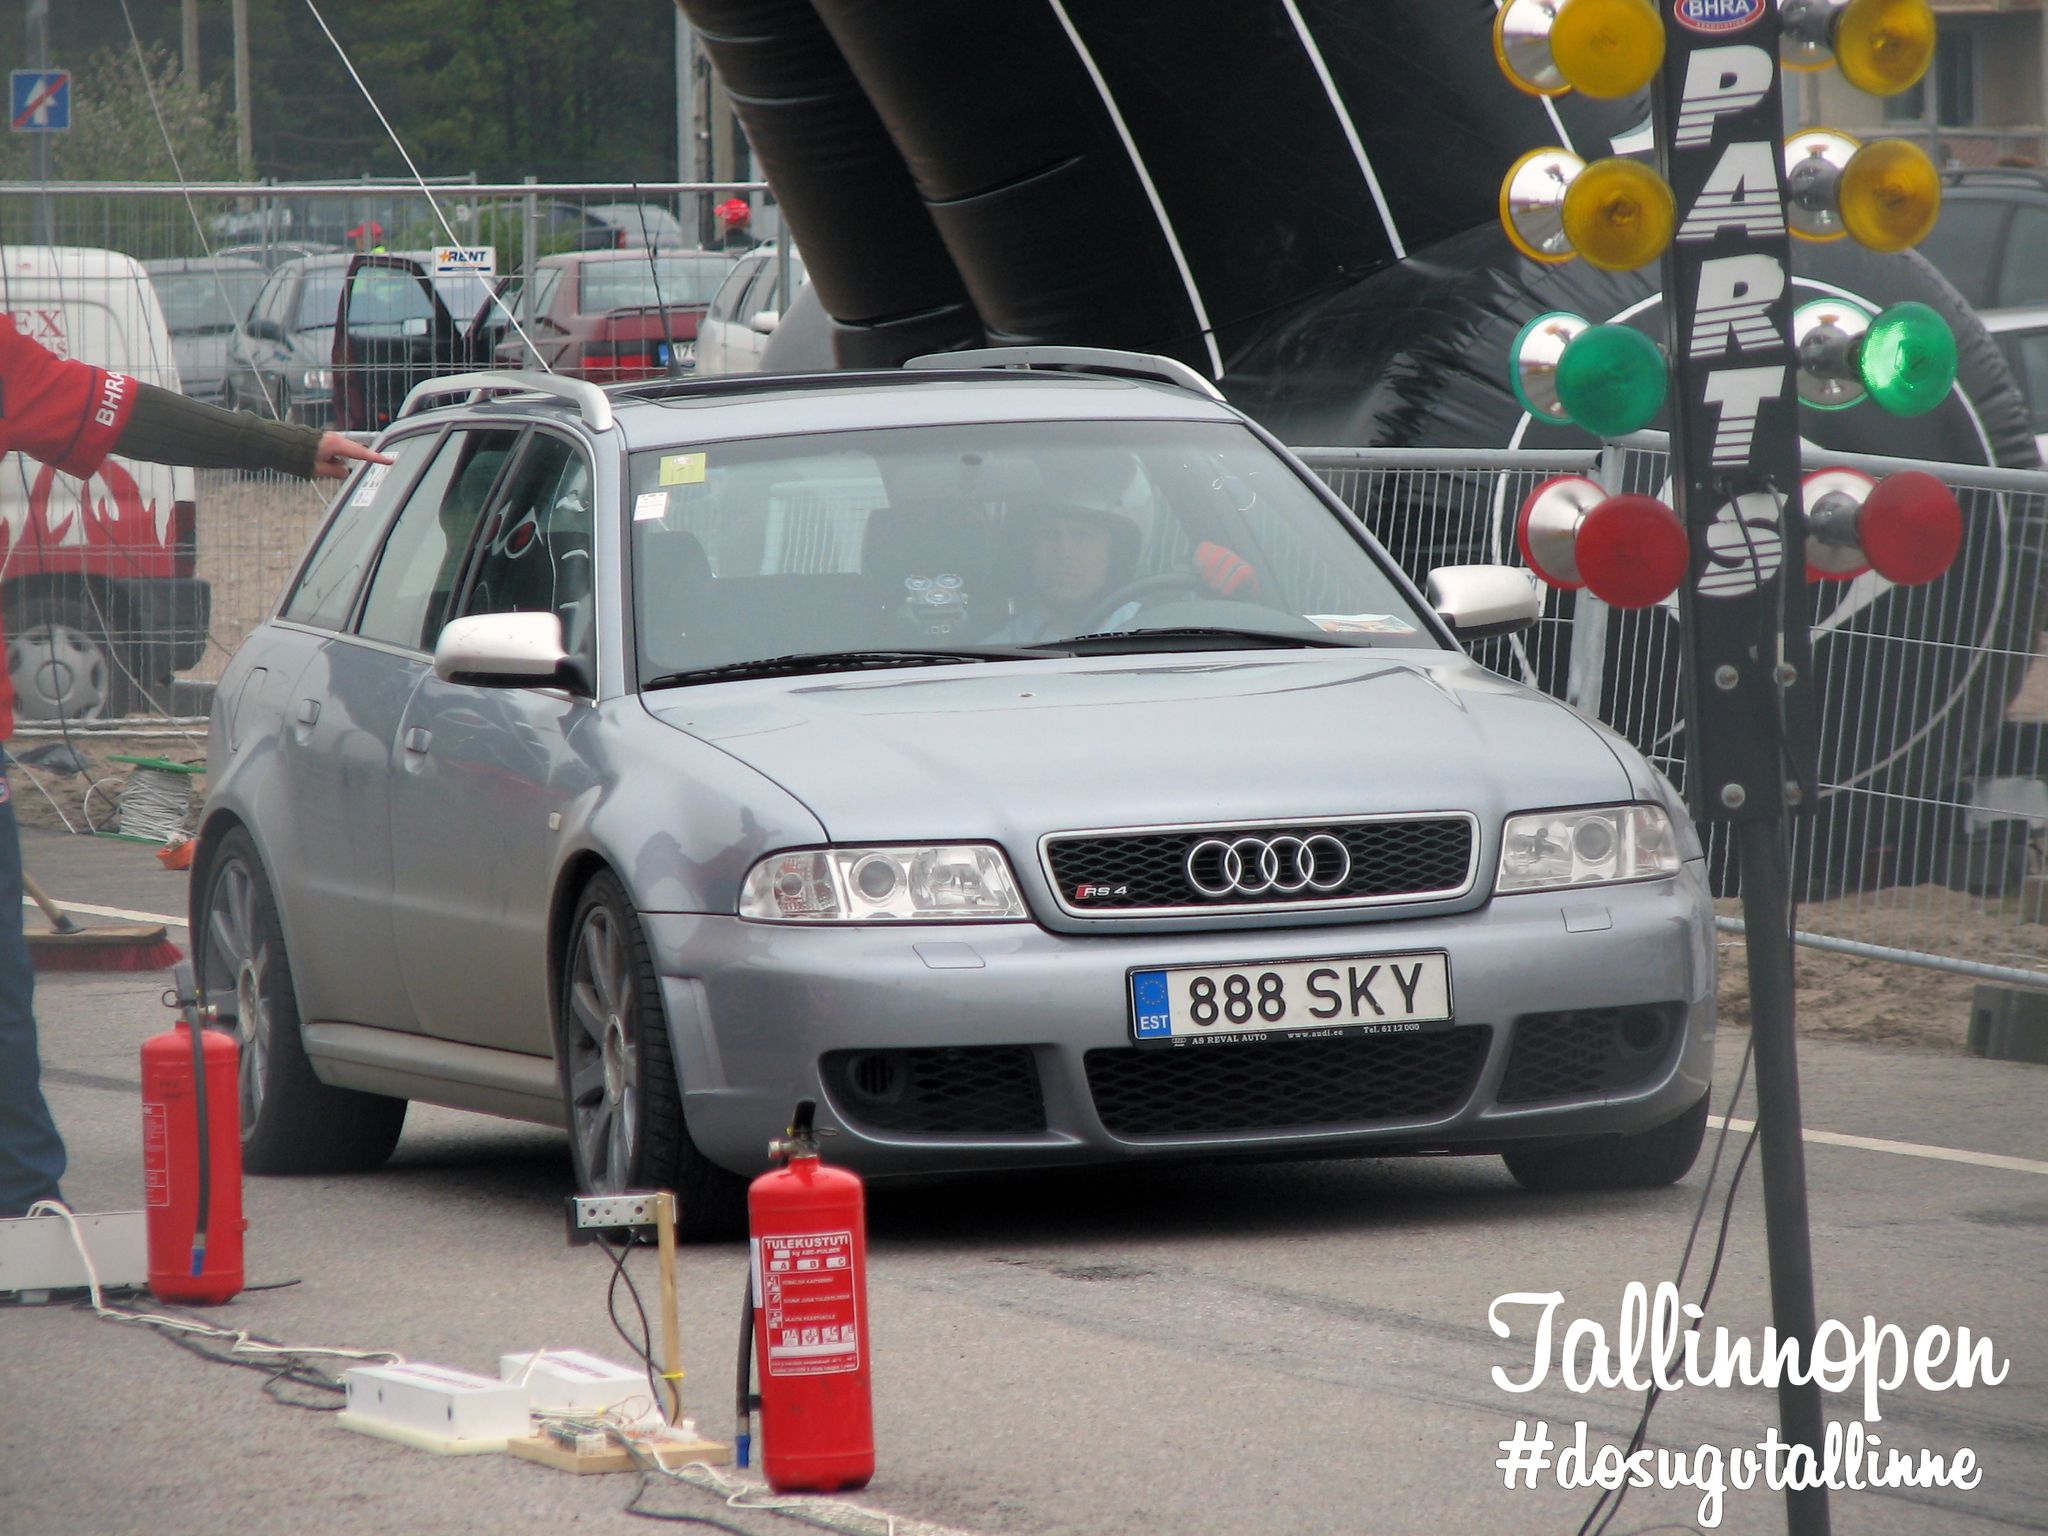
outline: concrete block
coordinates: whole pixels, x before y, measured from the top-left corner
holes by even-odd
[[[2048,991],[1997,985],[1980,985],[1975,988],[1967,1042],[1970,1052],[1988,1058],[2048,1065]]]

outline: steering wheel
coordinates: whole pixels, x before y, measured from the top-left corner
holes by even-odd
[[[1208,591],[1207,582],[1193,570],[1161,573],[1129,582],[1095,599],[1081,632],[1089,632],[1102,624],[1119,608],[1133,600],[1170,592],[1194,593]]]

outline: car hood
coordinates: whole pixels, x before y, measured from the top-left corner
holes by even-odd
[[[1321,651],[1083,658],[708,684],[647,695],[655,716],[747,763],[809,805],[835,843],[997,838],[1026,863],[1039,836],[1054,831],[1437,810],[1478,812],[1484,848],[1494,845],[1501,817],[1514,810],[1632,798],[1629,775],[1601,735],[1563,704],[1481,668],[1460,654],[1436,651]]]

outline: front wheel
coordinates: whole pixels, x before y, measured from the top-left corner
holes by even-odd
[[[207,869],[202,929],[195,936],[196,971],[203,991],[232,1023],[240,1046],[240,1103],[244,1167],[255,1174],[365,1172],[382,1165],[398,1142],[408,1101],[321,1083],[302,1047],[298,1009],[278,911],[267,875],[250,835],[239,827],[224,837]]]
[[[1556,1146],[1511,1150],[1502,1155],[1511,1174],[1526,1190],[1549,1192],[1658,1187],[1674,1183],[1690,1170],[1704,1140],[1710,1095],[1703,1095],[1694,1106],[1665,1124],[1635,1135],[1602,1137]]]
[[[677,1194],[679,1236],[691,1242],[744,1236],[746,1181],[706,1160],[688,1136],[654,963],[638,917],[620,881],[608,871],[596,875],[585,888],[574,911],[559,996],[560,1065],[576,1186],[588,1194],[665,1187]]]

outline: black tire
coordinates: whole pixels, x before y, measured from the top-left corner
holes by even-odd
[[[1528,1191],[1551,1192],[1660,1187],[1674,1183],[1690,1171],[1704,1140],[1710,1095],[1703,1095],[1694,1106],[1665,1124],[1632,1136],[1607,1136],[1555,1146],[1540,1146],[1503,1153],[1510,1174]]]
[[[223,839],[206,867],[202,927],[195,940],[196,971],[206,994],[232,1022],[241,1045],[241,1102],[244,1169],[268,1175],[367,1171],[383,1165],[398,1141],[407,1110],[407,1100],[326,1085],[318,1079],[302,1047],[299,1013],[273,890],[251,837],[238,827]]]
[[[560,1068],[576,1186],[586,1194],[666,1187],[677,1195],[679,1238],[691,1242],[718,1241],[746,1235],[746,1181],[704,1158],[688,1134],[655,966],[636,912],[618,877],[604,870],[586,884],[571,919],[557,1005]]]
[[[139,696],[105,627],[102,616],[78,599],[41,594],[10,601],[6,613],[7,662],[15,694],[17,716],[26,722],[115,718],[128,713]]]

